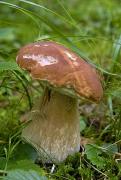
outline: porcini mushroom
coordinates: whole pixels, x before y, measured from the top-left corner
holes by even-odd
[[[69,155],[79,151],[80,147],[80,127],[78,107],[78,99],[85,98],[91,100],[95,102],[99,102],[102,96],[103,91],[99,77],[96,71],[90,64],[85,61],[72,51],[62,45],[55,42],[49,41],[43,41],[30,44],[20,49],[17,58],[17,62],[21,68],[28,70],[34,79],[38,79],[43,83],[46,88],[38,103],[33,107],[33,112],[31,113],[32,121],[23,129],[22,136],[25,140],[34,146],[38,151],[40,156],[45,162],[49,162],[53,161],[58,162],[62,162]]]

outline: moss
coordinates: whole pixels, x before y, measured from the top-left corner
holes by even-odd
[[[54,174],[56,178],[61,180],[63,178],[61,177],[67,178],[71,180],[75,180],[80,177],[79,173],[80,159],[80,153],[76,153],[73,155],[71,155],[67,157],[67,158],[63,163],[59,164],[57,168],[55,173]]]

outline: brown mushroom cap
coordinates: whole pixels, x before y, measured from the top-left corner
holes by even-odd
[[[99,101],[101,98],[103,94],[103,90],[100,82],[99,77],[95,69],[89,64],[72,51],[62,45],[59,44],[55,42],[50,41],[44,42],[46,41],[42,42],[38,42],[27,45],[20,49],[20,50],[17,57],[17,62],[21,68],[28,70],[31,74],[33,78],[48,82],[48,84],[57,89],[59,89],[66,92],[66,91],[73,95],[73,96],[84,97],[94,101]]]

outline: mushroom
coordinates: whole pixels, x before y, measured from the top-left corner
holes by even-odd
[[[17,58],[17,62],[20,67],[29,71],[32,77],[41,81],[45,88],[44,92],[38,100],[33,108],[31,113],[31,117],[32,121],[29,122],[22,132],[22,138],[29,143],[35,147],[39,153],[40,158],[45,162],[60,162],[64,161],[67,157],[69,155],[79,152],[80,146],[80,126],[78,106],[78,99],[86,99],[90,100],[94,102],[99,102],[103,95],[103,91],[99,77],[95,69],[88,63],[81,58],[75,53],[69,49],[58,43],[50,41],[44,41],[42,42],[38,42],[32,43],[20,49]]]

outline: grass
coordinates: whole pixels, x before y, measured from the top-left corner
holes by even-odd
[[[0,7],[1,11],[0,18],[0,99],[0,174],[2,178],[7,172],[10,177],[17,173],[17,169],[27,171],[31,171],[36,173],[37,178],[42,178],[39,176],[46,176],[50,179],[111,179],[117,180],[121,178],[121,113],[121,68],[120,64],[121,54],[121,24],[120,19],[121,15],[120,2],[117,0],[113,1],[105,0],[99,1],[95,0],[89,1],[80,0],[72,1],[68,0],[64,1],[56,0],[52,0],[51,3],[47,0],[43,1],[33,0],[29,1],[25,0],[12,0],[14,1],[7,0],[5,1],[0,1]],[[34,162],[36,158],[36,151],[28,145],[21,142],[20,134],[23,127],[20,122],[23,115],[30,111],[34,101],[41,91],[39,81],[33,81],[26,72],[19,70],[15,63],[16,54],[20,47],[25,44],[43,39],[48,40],[53,40],[61,43],[70,48],[98,69],[99,73],[103,76],[104,97],[101,103],[94,107],[85,101],[82,105],[80,121],[81,127],[81,135],[85,138],[83,144],[82,152],[77,154],[73,157],[69,157],[65,162],[59,165],[56,165],[54,172],[51,173],[52,166],[47,167],[46,165],[36,164]],[[93,109],[89,112],[86,110],[90,107]],[[24,177],[24,173],[20,172],[20,176]],[[27,168],[29,163],[29,168]]]

